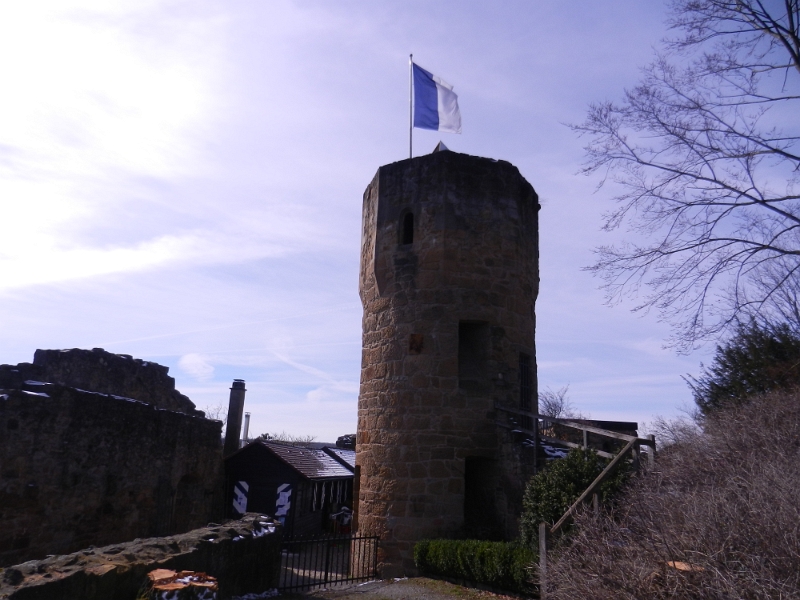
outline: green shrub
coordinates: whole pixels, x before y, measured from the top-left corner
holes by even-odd
[[[542,522],[554,525],[588,487],[607,465],[608,461],[599,457],[593,450],[572,449],[565,458],[552,461],[546,468],[532,477],[527,485],[523,499],[523,510],[520,520],[521,540],[524,545],[531,548],[538,548],[538,526]],[[614,471],[599,487],[598,492],[601,502],[606,502],[618,492],[629,476],[631,470],[626,462],[621,462]]]
[[[524,592],[532,589],[529,568],[537,559],[536,553],[517,543],[496,542],[473,540],[439,540],[424,540],[416,544],[414,551],[415,564],[424,574],[464,579],[476,583],[486,584],[499,589]]]

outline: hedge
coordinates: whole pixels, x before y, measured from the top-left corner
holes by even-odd
[[[452,540],[438,539],[420,541],[414,547],[414,557],[416,565],[424,574],[464,579],[474,583],[486,584],[498,589],[523,592],[530,591],[532,587],[530,567],[538,560],[536,553],[517,543],[495,542],[475,540]]]

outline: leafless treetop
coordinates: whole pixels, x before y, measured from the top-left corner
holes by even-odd
[[[670,24],[677,36],[665,41],[663,50],[645,70],[639,85],[625,92],[623,101],[592,104],[585,121],[572,129],[589,138],[584,173],[598,173],[620,185],[616,209],[605,216],[604,229],[626,228],[630,237],[623,245],[598,247],[596,263],[588,268],[604,277],[609,302],[643,291],[637,310],[657,309],[661,318],[674,325],[673,345],[686,352],[699,342],[723,333],[745,316],[771,320],[788,320],[799,328],[800,254],[800,196],[797,189],[800,161],[800,0],[673,0]]]

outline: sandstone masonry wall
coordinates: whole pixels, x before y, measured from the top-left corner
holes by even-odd
[[[247,514],[240,520],[195,530],[185,534],[159,538],[139,539],[126,543],[97,548],[91,547],[72,554],[23,563],[0,570],[0,600],[135,600],[149,570],[160,568],[204,572],[217,578],[221,598],[261,592],[277,587],[280,564],[281,529],[279,524],[257,514]]]
[[[164,535],[187,531],[219,518],[221,514],[221,423],[168,410],[128,398],[92,392],[24,378],[35,373],[37,365],[0,366],[0,566],[53,554],[68,553],[84,547],[124,541],[139,537]]]
[[[358,532],[381,535],[379,560],[385,577],[414,572],[412,546],[420,538],[451,534],[468,526],[484,525],[498,536],[514,537],[523,486],[534,465],[533,450],[514,448],[495,424],[494,404],[519,407],[524,384],[535,412],[536,377],[534,335],[535,323],[534,305],[538,290],[538,197],[512,164],[445,151],[381,167],[364,194],[360,289],[363,306],[363,347],[356,458],[359,477]],[[521,365],[527,355],[530,365],[523,378]]]

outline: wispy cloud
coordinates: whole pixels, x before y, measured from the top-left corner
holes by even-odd
[[[319,380],[325,381],[327,385],[309,392],[306,397],[310,400],[317,401],[326,396],[326,391],[331,390],[353,393],[358,393],[359,386],[358,382],[343,380],[337,380],[326,372],[312,366],[300,363],[281,354],[273,351],[273,355],[281,361],[290,366]]]
[[[192,353],[181,357],[178,364],[181,369],[195,379],[202,381],[207,381],[211,380],[214,374],[214,367],[206,356],[200,354]]]
[[[606,3],[578,0],[572,10],[521,0],[492,4],[443,2],[380,3],[357,0],[342,3],[245,0],[229,3],[200,0],[46,0],[8,3],[0,11],[0,189],[0,321],[3,327],[2,361],[29,360],[35,347],[100,347],[153,359],[172,367],[180,388],[199,404],[226,402],[231,377],[247,378],[254,429],[313,433],[332,439],[355,428],[361,316],[358,294],[362,193],[379,166],[407,157],[407,52],[455,85],[463,105],[464,135],[444,139],[456,151],[511,161],[530,180],[544,201],[540,216],[541,288],[537,308],[540,385],[557,388],[568,383],[576,404],[590,403],[598,417],[645,397],[660,412],[675,402],[688,361],[670,360],[655,347],[665,331],[658,323],[604,307],[596,281],[579,269],[591,261],[591,248],[608,237],[598,232],[606,192],[593,194],[595,181],[578,176],[581,143],[561,123],[580,120],[587,102],[615,97],[630,85],[662,29],[660,4],[628,0]],[[415,154],[432,150],[442,135],[418,130],[414,134]],[[448,35],[443,37],[433,14],[448,17]]]

